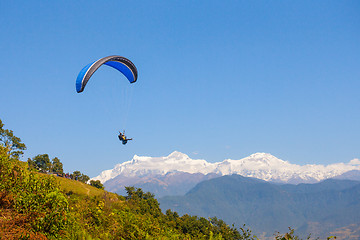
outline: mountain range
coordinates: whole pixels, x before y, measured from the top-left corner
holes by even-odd
[[[125,194],[124,186],[134,186],[153,193],[158,197],[170,195],[184,195],[197,184],[205,180],[233,174],[260,179],[271,182],[296,184],[303,183],[315,183],[329,178],[350,179],[356,180],[360,178],[360,159],[354,159],[346,163],[338,163],[327,165],[318,165],[314,164],[302,165],[293,164],[287,161],[279,159],[268,153],[256,153],[244,158],[237,160],[227,159],[221,162],[210,163],[202,159],[192,159],[184,153],[176,151],[165,157],[153,157],[139,156],[135,155],[132,160],[117,165],[112,169],[101,172],[99,176],[92,178],[94,180],[100,180],[104,185],[107,190],[121,194]]]

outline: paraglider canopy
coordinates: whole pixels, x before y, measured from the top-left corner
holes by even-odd
[[[134,64],[128,59],[124,57],[113,55],[114,56],[110,56],[102,58],[85,66],[80,72],[77,77],[76,82],[76,91],[79,93],[83,91],[87,83],[96,70],[103,65],[107,65],[112,67],[116,69],[122,73],[129,81],[131,83],[132,83],[136,82],[138,75],[137,70]]]

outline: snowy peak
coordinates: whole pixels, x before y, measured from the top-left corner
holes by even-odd
[[[134,155],[132,160],[116,165],[114,169],[104,171],[98,176],[92,179],[99,180],[103,183],[118,176],[129,177],[135,177],[151,175],[166,175],[167,173],[182,172],[193,174],[200,173],[205,175],[211,173],[222,175],[238,174],[247,177],[252,177],[261,179],[267,181],[294,183],[309,182],[316,182],[327,178],[331,178],[352,170],[360,170],[360,159],[354,159],[347,163],[338,163],[325,166],[323,165],[305,165],[301,166],[279,159],[268,153],[255,153],[247,157],[237,160],[227,159],[221,162],[214,163],[210,163],[205,160],[199,159],[191,159],[187,154],[176,151],[164,157],[150,157]]]
[[[270,163],[287,163],[287,162],[280,159],[268,153],[255,153],[243,159],[246,160],[255,160]]]
[[[244,164],[256,164],[260,167],[277,166],[287,165],[290,164],[286,161],[279,159],[272,155],[268,153],[257,153],[253,154],[248,157],[239,160],[237,161],[241,161]]]
[[[211,168],[211,164],[203,160],[194,160],[188,157],[187,155],[180,152],[175,151],[166,157],[149,157],[134,155],[133,159],[129,161],[125,162],[121,164],[117,164],[114,169],[104,171],[98,176],[92,179],[96,180],[100,180],[101,182],[105,182],[116,177],[116,176],[121,175],[130,177],[139,176],[150,175],[148,174],[163,175],[173,172],[200,173],[207,174]]]
[[[252,154],[248,157],[246,158],[251,159],[266,159],[266,160],[274,158],[274,159],[278,159],[276,157],[268,153],[259,153],[261,152]]]
[[[191,159],[188,157],[189,156],[185,154],[177,151],[175,151],[173,152],[166,157],[166,158],[171,159],[178,159],[176,160],[183,159]]]
[[[222,162],[217,164],[216,173],[224,175],[239,174],[244,176],[260,178],[268,181],[278,177],[279,175],[278,169],[288,170],[291,169],[296,169],[299,167],[294,164],[290,164],[289,162],[279,159],[272,155],[268,153],[256,153],[239,160],[234,160],[228,159]]]

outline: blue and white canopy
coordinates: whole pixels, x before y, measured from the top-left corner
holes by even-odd
[[[79,93],[83,91],[87,83],[93,74],[97,69],[103,65],[107,65],[112,67],[116,69],[122,73],[129,81],[131,83],[132,83],[136,82],[138,75],[137,70],[134,64],[128,59],[120,56],[114,55],[115,56],[110,56],[102,58],[96,61],[89,64],[82,69],[78,75],[76,81],[76,91]]]

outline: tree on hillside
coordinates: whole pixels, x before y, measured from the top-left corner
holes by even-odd
[[[37,166],[34,161],[30,158],[29,157],[27,161],[29,168],[29,169],[34,170],[38,170]]]
[[[39,171],[44,173],[46,172],[63,174],[63,165],[60,160],[60,159],[56,157],[54,158],[50,161],[49,155],[47,154],[40,154],[31,159],[29,157],[28,162],[27,160],[30,169],[35,169]]]
[[[28,161],[27,161],[30,168],[34,168],[39,171],[44,173],[49,172],[50,168],[51,168],[51,164],[50,159],[48,155],[49,154],[40,154],[31,159],[29,157]]]
[[[160,217],[162,214],[160,207],[160,205],[156,199],[155,200],[155,195],[149,192],[143,192],[142,188],[137,188],[130,186],[132,187],[125,187],[126,190],[128,195],[126,196],[125,197],[127,201],[135,203],[139,206],[139,212],[142,214],[151,214],[151,215],[156,217]]]
[[[63,173],[63,165],[57,157],[56,157],[52,159],[51,163],[51,167],[50,171],[54,173],[64,174]]]
[[[80,174],[82,175],[77,179],[80,181],[84,183],[87,183],[89,181],[90,177],[84,174]]]
[[[82,173],[79,171],[74,171],[71,175],[72,179],[83,182],[83,183],[87,183],[87,182],[90,178],[86,175]]]
[[[79,171],[75,171],[70,175],[72,175],[72,179],[77,180],[79,180],[77,179],[81,176],[81,172]]]
[[[100,189],[104,189],[104,187],[102,183],[101,184],[100,180],[90,180],[90,185]]]
[[[25,144],[21,142],[21,139],[15,136],[14,135],[12,130],[8,130],[3,128],[4,125],[0,118],[0,146],[6,149],[7,153],[12,157],[18,159],[24,152],[22,151],[27,149],[26,148]]]
[[[149,192],[144,193],[142,189],[140,188],[136,188],[132,186],[128,186],[126,187],[125,187],[127,194],[126,199],[131,199],[135,200],[142,199],[146,200],[149,199],[154,199],[155,195]]]

